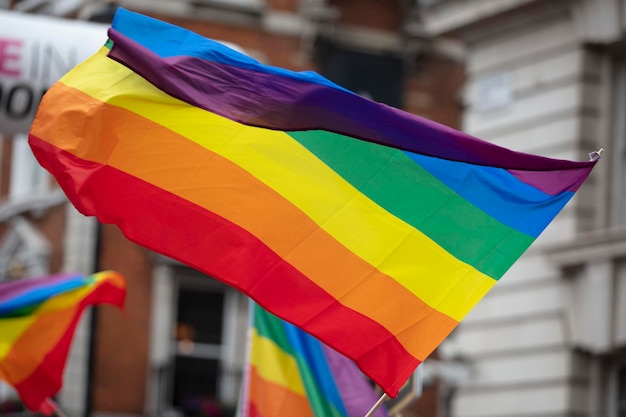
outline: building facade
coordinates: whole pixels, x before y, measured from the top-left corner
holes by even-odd
[[[70,417],[151,416],[199,416],[230,415],[236,405],[243,366],[247,324],[247,299],[242,294],[190,268],[138,246],[127,240],[115,226],[101,224],[76,212],[46,173],[39,170],[22,134],[5,134],[2,143],[0,182],[0,278],[21,278],[62,271],[90,272],[109,269],[121,272],[128,280],[128,296],[124,313],[104,306],[92,309],[81,322],[65,372],[64,387],[57,400]],[[415,1],[391,0],[130,0],[117,2],[40,0],[3,2],[0,6],[28,13],[51,13],[77,19],[106,23],[117,5],[170,22],[234,46],[264,63],[297,71],[313,69],[345,87],[376,100],[399,107],[453,127],[459,127],[460,111],[459,91],[464,79],[463,49],[444,39],[433,43],[421,30]],[[440,413],[441,392],[435,383],[428,382],[421,398],[404,416],[436,416]]]
[[[473,135],[516,150],[564,159],[587,160],[589,152],[605,147],[606,153],[589,180],[538,240],[469,315],[441,349],[451,356],[462,358],[472,369],[469,378],[455,386],[451,414],[456,417],[619,417],[626,416],[626,242],[625,102],[626,92],[625,52],[626,2],[621,0],[438,0],[422,2],[425,28],[432,36],[458,39],[466,46],[466,76],[462,129]]]

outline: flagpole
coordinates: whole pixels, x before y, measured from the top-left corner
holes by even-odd
[[[68,417],[61,408],[57,406],[55,413],[56,413],[58,417]]]
[[[55,416],[60,417],[68,417],[56,402],[49,397],[47,397],[42,403],[39,408],[38,413],[46,417],[51,417]]]
[[[386,393],[383,393],[379,399],[378,400],[367,413],[364,417],[371,417],[384,401],[388,398],[389,398]]]

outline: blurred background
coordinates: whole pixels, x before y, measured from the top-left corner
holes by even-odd
[[[21,279],[62,271],[89,273],[110,268],[127,276],[129,289],[125,312],[95,307],[85,315],[75,338],[58,401],[69,417],[229,417],[236,407],[243,368],[247,323],[247,299],[242,294],[185,266],[128,242],[115,226],[102,225],[77,213],[51,178],[34,160],[25,138],[41,96],[56,79],[97,50],[106,41],[106,30],[116,8],[120,6],[164,20],[228,44],[264,63],[294,70],[314,70],[352,91],[512,149],[561,159],[586,160],[589,152],[605,147],[606,153],[588,181],[543,234],[422,367],[420,395],[400,413],[407,417],[626,417],[626,117],[626,0],[131,0],[115,2],[94,0],[0,0],[0,280]],[[0,414],[26,414],[12,389],[0,384]]]

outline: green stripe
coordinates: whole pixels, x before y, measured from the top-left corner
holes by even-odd
[[[328,401],[320,388],[308,363],[307,359],[300,354],[296,352],[287,335],[284,325],[290,325],[283,321],[279,318],[265,310],[255,303],[252,306],[254,313],[254,324],[260,337],[273,341],[282,351],[292,356],[297,362],[300,375],[307,394],[307,399],[313,411],[314,416],[345,417],[342,413],[335,408],[333,404]]]
[[[313,409],[315,416],[345,416],[345,411],[340,393],[326,356],[322,347],[322,343],[314,337],[293,325],[283,321],[283,325],[288,338],[295,352],[300,373],[308,395],[309,401]]]
[[[12,318],[23,317],[27,316],[34,315],[36,310],[44,303],[42,302],[35,304],[18,308],[4,313],[0,315],[0,318],[4,319],[5,318]]]
[[[327,400],[317,383],[309,366],[307,360],[299,355],[297,355],[296,358],[300,372],[307,394],[307,398],[313,410],[314,416],[345,417],[344,414],[337,410],[333,404]]]
[[[499,222],[457,194],[411,159],[402,151],[324,131],[302,131],[287,133],[304,146],[361,192],[389,212],[422,232],[455,257],[494,279],[499,279],[535,239]]]
[[[296,358],[295,352],[285,332],[280,319],[265,310],[259,306],[254,306],[254,313],[253,321],[259,335],[273,341],[277,345],[286,353]]]

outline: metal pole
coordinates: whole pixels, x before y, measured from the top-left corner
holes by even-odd
[[[61,408],[57,406],[55,413],[58,417],[68,417]]]
[[[364,417],[371,417],[380,406],[388,397],[386,393],[383,393],[381,397],[378,400],[367,413]]]

